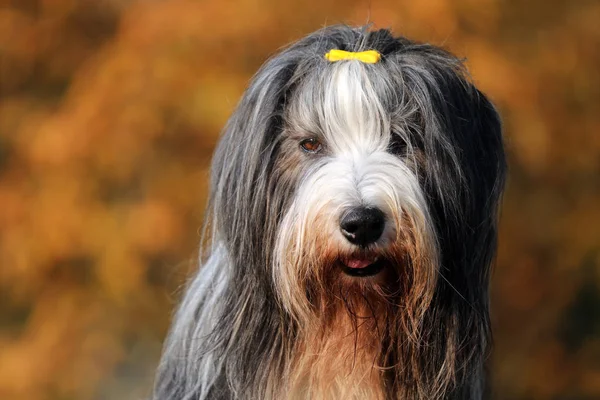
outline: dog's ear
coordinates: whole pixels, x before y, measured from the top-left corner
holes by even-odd
[[[470,273],[475,269],[487,268],[492,259],[496,244],[497,209],[505,183],[506,167],[500,118],[494,107],[487,97],[473,85],[460,68],[452,67],[438,73],[437,84],[431,95],[434,110],[441,134],[435,144],[437,154],[443,153],[447,156],[427,158],[435,163],[445,160],[446,164],[432,166],[427,170],[437,174],[436,185],[444,197],[440,202],[445,201],[444,214],[445,223],[450,223],[455,238],[460,237],[462,254],[454,254],[453,260],[467,259],[471,261],[461,267]]]
[[[465,367],[463,371],[482,371],[480,364],[489,350],[491,331],[489,317],[489,291],[490,271],[497,249],[498,209],[505,182],[506,166],[500,117],[489,99],[472,84],[460,71],[449,71],[448,77],[441,84],[437,107],[444,132],[457,147],[455,154],[460,168],[460,177],[454,175],[452,183],[461,183],[453,194],[456,207],[451,211],[438,206],[438,218],[443,264],[440,271],[444,276],[438,303],[445,303],[446,312],[450,319],[456,321],[454,332],[458,341],[455,345],[463,346],[457,357],[458,364]],[[475,395],[481,397],[485,389],[475,385],[467,385],[472,390],[482,391]],[[457,393],[457,397],[473,397],[472,393]],[[474,383],[480,377],[472,377]]]
[[[283,125],[283,110],[289,90],[288,84],[294,72],[298,58],[295,52],[287,51],[268,61],[255,75],[233,114],[227,123],[213,158],[210,215],[213,231],[237,253],[243,250],[258,246],[262,240],[258,235],[264,234],[265,226],[254,226],[253,221],[267,221],[266,208],[268,185],[267,180],[274,154],[279,146],[278,141]],[[252,241],[255,246],[248,246],[248,241]],[[239,254],[241,258],[249,255]]]
[[[489,334],[488,308],[489,296],[489,279],[490,269],[497,249],[498,209],[505,182],[506,166],[500,117],[487,97],[472,84],[462,69],[452,66],[437,72],[437,83],[431,97],[440,131],[435,151],[439,154],[446,153],[452,156],[430,157],[429,161],[444,164],[433,166],[427,169],[437,175],[435,179],[436,190],[430,190],[433,199],[435,217],[442,256],[441,273],[445,276],[441,284],[444,301],[455,306],[454,312],[476,312],[471,318],[459,318],[466,325],[460,328],[461,334],[475,337]]]

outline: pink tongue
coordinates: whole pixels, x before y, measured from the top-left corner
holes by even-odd
[[[346,262],[347,267],[355,269],[359,269],[364,268],[368,266],[374,262],[376,260],[356,259],[351,259]]]

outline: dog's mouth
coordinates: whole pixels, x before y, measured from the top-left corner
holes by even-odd
[[[359,277],[365,277],[377,275],[379,273],[383,270],[386,264],[385,259],[378,257],[373,257],[365,258],[356,257],[352,258],[345,258],[339,262],[341,268],[344,273],[350,276]]]

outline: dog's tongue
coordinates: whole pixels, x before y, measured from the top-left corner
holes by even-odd
[[[353,269],[359,269],[364,268],[372,264],[375,260],[373,259],[350,259],[346,261],[346,266]]]

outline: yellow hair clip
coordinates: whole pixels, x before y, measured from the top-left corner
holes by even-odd
[[[345,51],[337,49],[333,49],[326,53],[325,57],[328,61],[333,62],[344,60],[358,60],[365,63],[373,64],[378,62],[381,58],[381,54],[375,50],[371,50],[359,52],[353,52]]]

